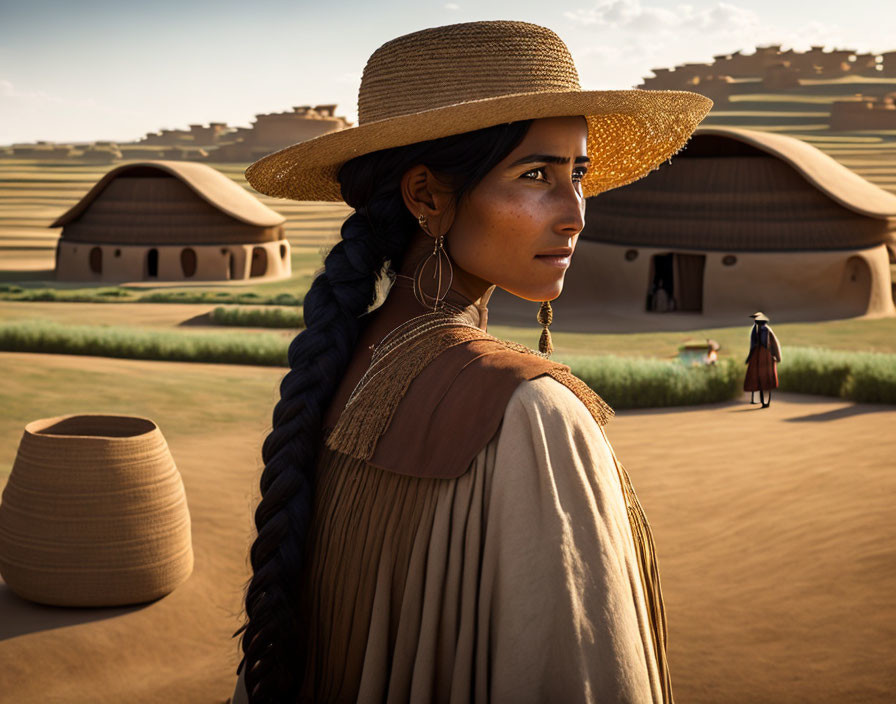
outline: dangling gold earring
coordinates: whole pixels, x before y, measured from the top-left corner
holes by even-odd
[[[419,262],[416,268],[414,278],[414,296],[422,306],[435,310],[440,307],[453,282],[453,269],[450,258],[444,247],[444,235],[435,238],[428,228],[425,214],[419,214],[418,219],[421,228],[426,234],[434,239],[434,247],[433,252]],[[429,295],[423,289],[421,279],[431,259],[433,261],[433,271],[431,279],[436,282],[436,290],[435,295]],[[442,283],[445,272],[447,266],[448,285],[442,293]]]
[[[548,329],[552,321],[552,308],[549,300],[542,303],[537,316],[538,323],[544,326],[539,341],[539,351],[548,355],[551,355],[553,351],[552,341],[549,329]]]

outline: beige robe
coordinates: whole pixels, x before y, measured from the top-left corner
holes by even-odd
[[[398,475],[324,448],[319,462],[307,594],[310,628],[303,700],[323,702],[486,702],[523,704],[541,702],[662,702],[661,685],[633,539],[613,452],[604,432],[575,394],[548,375],[522,382],[509,399],[499,430],[475,457],[468,472],[453,480]],[[241,677],[234,693],[234,703],[247,701]]]

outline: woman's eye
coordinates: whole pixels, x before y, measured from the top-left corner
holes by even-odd
[[[539,167],[526,172],[521,176],[537,181],[547,181],[546,167]],[[587,167],[575,167],[572,172],[572,180],[574,183],[578,183],[582,181],[587,172]]]
[[[539,167],[523,173],[523,177],[530,178],[537,181],[547,180],[545,167]],[[538,174],[543,178],[537,178]],[[535,177],[531,176],[535,173]]]

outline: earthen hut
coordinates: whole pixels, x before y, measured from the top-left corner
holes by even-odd
[[[621,315],[681,313],[734,320],[752,310],[764,310],[779,320],[830,319],[866,315],[895,316],[887,247],[896,243],[896,197],[861,178],[809,144],[783,135],[735,128],[701,127],[683,150],[644,179],[587,200],[586,225],[567,276],[561,303],[576,307],[584,301]]]
[[[63,228],[56,251],[56,275],[58,280],[120,282],[157,281],[235,281],[258,277],[281,278],[291,275],[290,247],[284,236],[284,219],[222,173],[206,165],[189,162],[148,161],[122,165],[108,172],[80,201],[49,226]]]

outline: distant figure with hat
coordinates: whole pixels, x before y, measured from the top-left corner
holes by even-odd
[[[750,315],[754,320],[754,325],[751,333],[749,354],[746,360],[747,368],[744,384],[744,391],[751,391],[751,404],[755,403],[753,393],[758,390],[760,394],[761,407],[765,408],[770,405],[771,397],[771,388],[778,388],[778,380],[776,364],[781,362],[781,349],[775,334],[768,325],[769,319],[765,314],[760,311]],[[764,400],[763,391],[769,391],[768,402]]]

